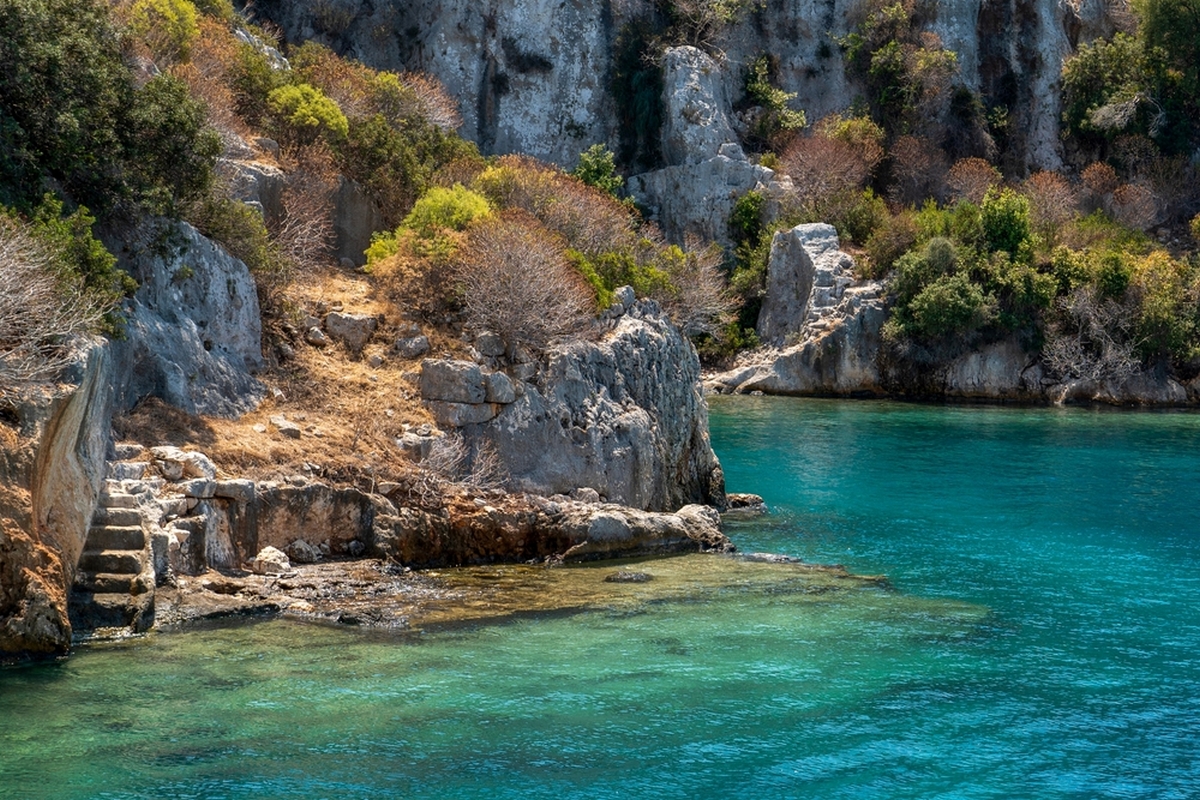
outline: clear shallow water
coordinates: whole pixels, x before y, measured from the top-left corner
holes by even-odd
[[[775,513],[729,530],[743,550],[771,550],[889,575],[898,591],[863,590],[822,594],[732,589],[686,599],[393,638],[281,622],[207,631],[84,650],[63,664],[0,672],[0,797],[802,798],[1181,798],[1200,796],[1200,416],[941,407],[760,398],[717,398],[712,412],[713,438],[731,489],[761,492]]]

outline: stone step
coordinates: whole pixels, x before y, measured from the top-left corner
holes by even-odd
[[[120,487],[120,483],[109,482],[101,493],[99,500],[99,505],[106,508],[137,508],[138,503],[136,497],[123,491]]]
[[[143,553],[139,551],[117,550],[102,550],[100,551],[85,551],[80,559],[79,568],[85,572],[123,574],[137,576],[143,571]]]
[[[88,534],[86,549],[93,551],[118,550],[140,551],[145,547],[146,539],[143,529],[139,525],[125,526],[107,525],[91,527]]]
[[[96,593],[115,593],[129,595],[139,595],[148,592],[152,587],[152,581],[148,579],[145,573],[137,575],[106,573],[93,573],[81,572],[77,577],[75,583],[76,589]]]
[[[100,628],[128,628],[135,632],[144,632],[152,625],[154,614],[154,593],[139,594],[78,591],[73,594],[70,611],[72,625],[77,632],[90,631]]]
[[[144,477],[149,466],[149,462],[140,462],[121,461],[117,462],[108,462],[107,469],[107,478],[115,480],[140,480]]]
[[[107,508],[102,506],[93,513],[92,523],[93,527],[114,526],[141,526],[141,516],[138,509],[134,508],[120,507]]]

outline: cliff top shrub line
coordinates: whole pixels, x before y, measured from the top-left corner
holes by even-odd
[[[429,317],[465,310],[470,327],[492,330],[510,340],[509,345],[543,349],[553,337],[581,331],[587,326],[555,323],[535,333],[532,317],[553,318],[561,312],[574,321],[580,308],[589,308],[589,317],[613,304],[615,288],[631,284],[638,296],[654,298],[684,330],[697,333],[721,324],[731,308],[720,272],[720,249],[697,246],[687,249],[665,243],[656,228],[642,221],[638,212],[606,191],[552,166],[525,157],[500,156],[471,175],[461,174],[469,183],[429,189],[394,231],[377,235],[368,253],[368,267],[398,300],[413,302]],[[611,188],[612,177],[603,154],[593,150],[586,173]],[[522,309],[506,320],[493,308],[484,313],[484,306],[498,301],[491,291],[507,281],[513,285],[497,296]],[[507,242],[528,257],[511,262],[498,242]],[[554,301],[548,299],[546,280],[555,287]]]

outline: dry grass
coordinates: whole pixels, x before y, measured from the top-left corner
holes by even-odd
[[[316,311],[318,304],[335,307],[340,303],[347,312],[383,315],[384,324],[358,360],[337,344],[318,349],[296,341],[294,359],[260,377],[268,388],[268,396],[258,409],[238,419],[196,418],[156,400],[147,400],[113,424],[120,439],[148,445],[168,444],[205,451],[225,474],[265,479],[300,473],[335,481],[358,482],[364,479],[412,482],[413,468],[393,442],[406,428],[432,422],[411,379],[419,370],[419,360],[403,361],[390,351],[390,344],[405,330],[398,307],[378,296],[373,285],[363,276],[333,270],[303,275],[286,290],[297,316]],[[443,332],[427,330],[435,354],[463,355],[465,344]],[[269,421],[279,413],[302,428],[301,439],[284,438]],[[369,366],[372,354],[385,359],[378,368]]]

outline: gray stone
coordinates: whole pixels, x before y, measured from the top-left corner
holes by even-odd
[[[216,172],[223,180],[231,198],[249,204],[257,204],[267,224],[273,226],[284,218],[283,193],[286,183],[286,176],[278,167],[253,160],[235,160],[223,158],[217,160]]]
[[[384,363],[384,358],[377,354],[373,354],[369,357],[368,362],[369,366],[373,368],[377,368],[381,367]]]
[[[150,451],[164,477],[170,480],[177,480],[181,477],[190,478],[207,478],[212,479],[216,477],[216,466],[205,454],[194,451],[185,451],[177,447],[169,446],[152,447]]]
[[[487,331],[485,331],[476,336],[474,344],[477,351],[483,356],[491,358],[499,357],[504,355],[506,351],[506,346],[504,340],[497,334]]]
[[[347,543],[346,548],[347,554],[353,557],[361,557],[366,551],[366,546],[362,541],[355,539]]]
[[[256,494],[256,486],[253,480],[244,479],[217,480],[214,492],[215,497],[233,500],[240,503],[248,504],[254,501]]]
[[[370,315],[341,312],[331,312],[325,318],[325,330],[331,338],[342,343],[349,350],[353,353],[359,353],[374,334],[378,326],[378,319]]]
[[[196,478],[179,483],[177,487],[186,497],[201,499],[209,499],[215,496],[216,487],[216,483],[213,479],[200,478]]]
[[[309,327],[305,333],[305,340],[309,345],[322,348],[328,346],[331,342],[330,338],[318,327]]]
[[[257,574],[281,574],[291,571],[291,564],[286,554],[271,545],[261,549],[252,563],[251,570]]]
[[[516,392],[512,381],[507,375],[501,372],[493,372],[486,375],[486,402],[505,404],[512,403],[516,398]]]
[[[524,392],[487,424],[468,427],[464,433],[472,445],[487,441],[496,451],[518,490],[547,495],[572,493],[582,486],[623,505],[660,510],[676,508],[692,501],[724,505],[723,476],[707,435],[707,409],[699,383],[700,365],[694,348],[652,303],[636,303],[600,341],[579,341],[551,350],[536,383],[524,383]]]
[[[663,59],[663,122],[661,131],[663,160],[669,165],[696,164],[717,156],[723,145],[732,144],[736,149],[736,158],[744,159],[737,137],[726,116],[731,105],[720,69],[711,57],[695,47],[681,46],[667,49]]]
[[[410,337],[397,339],[394,345],[394,350],[401,358],[408,359],[412,359],[420,357],[426,354],[430,351],[431,347],[428,337],[424,335],[417,335]]]
[[[262,366],[261,321],[255,282],[245,264],[185,223],[177,223],[174,234],[179,246],[162,255],[149,250],[136,261],[121,263],[141,284],[128,306],[123,339],[112,342],[118,405],[127,409],[146,396],[155,396],[190,414],[236,416],[256,408],[266,391],[253,375]],[[173,279],[185,266],[192,273],[185,281]]]
[[[283,415],[272,415],[269,420],[272,426],[276,428],[283,437],[294,439],[299,439],[303,435],[299,425],[288,420]]]
[[[636,293],[632,286],[625,285],[614,290],[614,297],[622,306],[626,311],[632,307],[636,301]]]
[[[496,417],[502,407],[498,404],[488,403],[473,404],[434,400],[425,402],[438,425],[444,428],[449,427],[456,428],[484,423]]]
[[[322,558],[322,554],[319,548],[312,545],[302,539],[296,539],[289,544],[286,549],[286,554],[292,563],[299,563],[303,564],[314,563]]]
[[[366,264],[365,250],[370,246],[372,234],[384,227],[383,217],[377,205],[357,183],[339,175],[339,185],[334,197],[334,256],[340,261],[349,262],[352,267],[360,267]]]
[[[421,363],[420,392],[424,400],[446,401],[462,404],[476,404],[484,402],[486,398],[486,386],[483,373],[479,366],[471,362],[440,359],[426,359]]]

